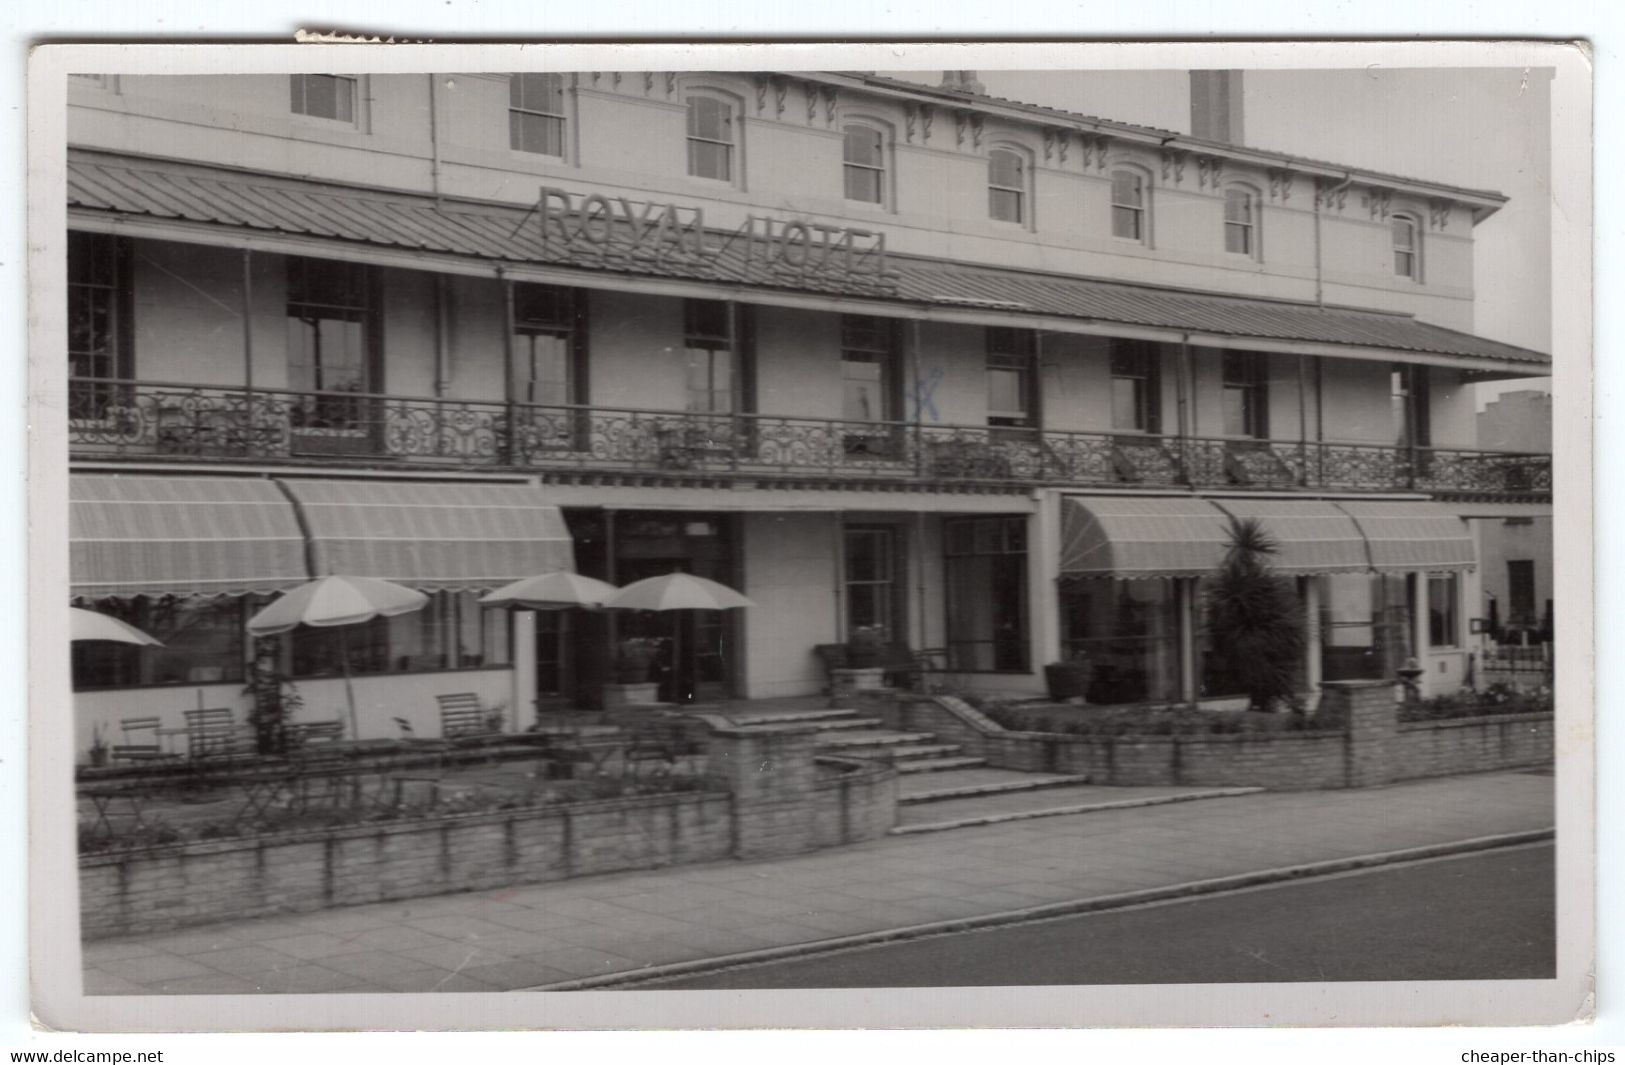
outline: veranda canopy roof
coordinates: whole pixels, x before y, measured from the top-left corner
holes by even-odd
[[[573,545],[559,508],[549,503],[534,484],[286,479],[281,481],[303,516],[312,543],[312,565],[319,575],[342,574],[388,580],[422,590],[489,590],[542,571],[574,569]]]
[[[1219,567],[1229,543],[1230,518],[1257,518],[1280,546],[1271,566],[1281,575],[1471,569],[1476,563],[1474,542],[1465,522],[1443,507],[1424,501],[1338,501],[1185,497],[1069,496],[1063,500],[1060,572],[1063,577],[1167,578],[1209,576]]]
[[[544,241],[534,208],[427,196],[76,149],[69,156],[67,185],[70,227],[147,226],[166,238],[230,244],[250,236],[268,249],[322,256],[325,242],[335,258],[364,259],[370,250],[411,254],[419,269],[457,269],[501,263],[580,272],[579,284],[615,273],[654,282],[688,282],[725,288],[729,298],[772,304],[795,294],[829,297],[842,309],[885,314],[890,302],[902,316],[970,318],[988,324],[1020,325],[1023,318],[1040,319],[1062,329],[1065,321],[1167,332],[1170,339],[1191,335],[1197,343],[1296,350],[1310,344],[1320,353],[1399,353],[1445,357],[1488,370],[1546,370],[1551,358],[1543,353],[1431,324],[1405,314],[1224,294],[899,254],[888,255],[884,285],[862,284],[838,271],[789,278],[775,274],[720,230],[706,236],[707,255],[629,258],[582,252],[563,241]]]
[[[291,504],[273,481],[257,478],[166,476],[75,473],[70,476],[70,583],[73,597],[95,598],[146,595],[236,595],[285,589],[309,580],[305,557],[305,539]]]

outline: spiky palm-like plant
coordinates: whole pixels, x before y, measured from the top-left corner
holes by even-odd
[[[1206,595],[1207,615],[1212,651],[1249,700],[1249,710],[1267,712],[1281,701],[1300,711],[1295,689],[1296,674],[1306,646],[1302,612],[1291,582],[1272,573],[1270,558],[1279,547],[1257,519],[1231,519],[1230,543],[1216,577]]]

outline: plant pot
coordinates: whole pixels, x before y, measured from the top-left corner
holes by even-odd
[[[879,648],[864,646],[849,645],[846,652],[846,668],[857,669],[871,669],[880,665],[883,655]]]
[[[1064,701],[1085,696],[1089,687],[1092,670],[1088,665],[1082,663],[1067,662],[1047,664],[1044,668],[1050,699],[1057,701]]]
[[[94,768],[104,768],[108,765],[109,757],[109,749],[105,747],[92,747],[89,751],[90,766]]]

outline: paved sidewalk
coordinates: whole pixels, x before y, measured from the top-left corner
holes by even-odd
[[[1552,828],[1554,779],[1537,773],[1509,772],[1440,779],[1358,791],[1268,793],[1034,819],[886,839],[779,860],[688,866],[197,927],[173,933],[90,942],[84,948],[86,994],[491,991],[533,988],[658,966],[1108,896],[1288,867]]]

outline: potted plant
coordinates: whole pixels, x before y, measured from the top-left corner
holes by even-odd
[[[853,669],[871,669],[880,665],[884,659],[886,648],[886,634],[884,626],[877,625],[855,626],[849,634],[846,649],[846,667]]]
[[[249,720],[255,734],[256,752],[262,755],[282,754],[286,749],[288,740],[288,724],[303,704],[302,696],[280,667],[276,644],[272,639],[258,640],[255,658],[248,671],[248,681],[243,690],[251,701]]]
[[[103,768],[108,764],[110,748],[106,740],[102,723],[95,723],[93,727],[93,742],[89,749],[90,765],[95,768]]]
[[[1050,698],[1057,702],[1086,697],[1092,675],[1092,669],[1087,657],[1079,653],[1068,659],[1047,664],[1044,668]]]
[[[624,639],[619,643],[613,662],[613,671],[617,684],[642,684],[648,682],[650,670],[658,650],[658,641],[650,638],[639,637]]]

